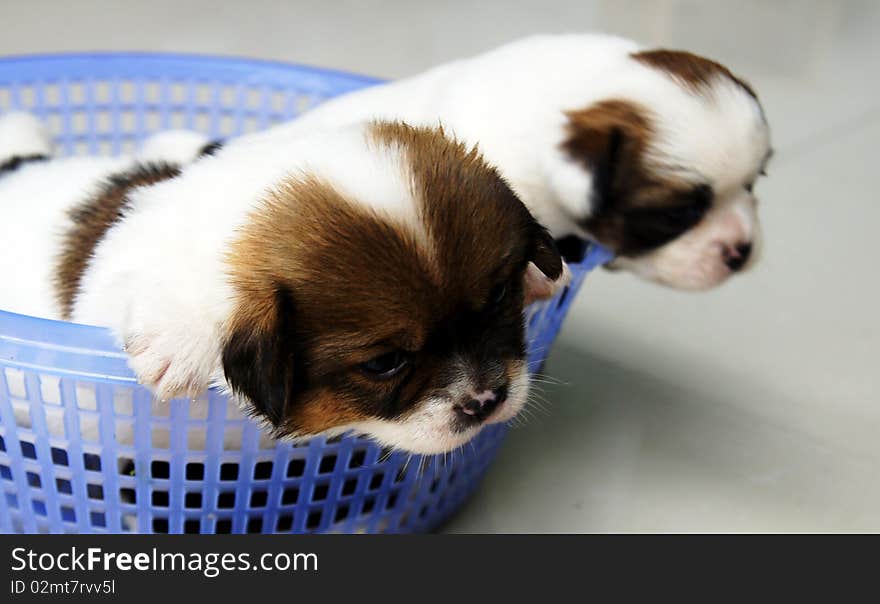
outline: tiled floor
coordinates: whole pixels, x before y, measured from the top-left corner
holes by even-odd
[[[550,409],[513,433],[480,493],[447,528],[452,531],[817,531],[880,530],[880,286],[875,258],[880,206],[873,191],[880,129],[880,2],[801,0],[722,2],[693,1],[435,2],[225,2],[154,2],[3,3],[4,22],[17,23],[0,35],[0,55],[57,50],[112,49],[178,50],[258,56],[338,67],[392,77],[413,73],[434,63],[478,51],[531,32],[606,30],[636,37],[650,44],[684,47],[717,58],[752,81],[764,101],[778,149],[767,180],[758,185],[768,244],[758,269],[711,294],[687,295],[652,287],[618,274],[596,274],[579,300],[546,371],[567,384],[549,388]]]

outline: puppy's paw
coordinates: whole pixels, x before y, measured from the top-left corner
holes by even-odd
[[[128,336],[124,340],[124,349],[129,356],[129,365],[137,376],[139,382],[153,391],[160,400],[164,401],[181,397],[196,397],[210,386],[212,374],[220,360],[209,343],[189,340],[174,332],[148,334],[140,333]]]

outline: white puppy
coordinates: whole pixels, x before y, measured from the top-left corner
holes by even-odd
[[[573,234],[598,241],[616,253],[615,265],[651,280],[682,289],[704,289],[718,285],[757,256],[761,235],[752,188],[770,156],[769,132],[764,113],[752,88],[718,63],[686,52],[643,49],[630,40],[600,35],[558,35],[526,38],[476,57],[446,64],[414,77],[360,91],[329,101],[291,122],[250,137],[267,140],[298,136],[311,130],[373,118],[401,119],[413,124],[444,125],[449,132],[480,149],[542,223],[558,238]]]

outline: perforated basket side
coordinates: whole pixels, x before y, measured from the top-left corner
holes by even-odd
[[[117,154],[132,152],[137,141],[153,132],[173,128],[188,128],[219,139],[262,129],[275,123],[290,119],[326,99],[359,88],[381,82],[374,78],[302,66],[263,61],[189,55],[134,53],[95,53],[8,58],[0,61],[0,112],[16,109],[30,111],[44,119],[58,142],[61,154]]]

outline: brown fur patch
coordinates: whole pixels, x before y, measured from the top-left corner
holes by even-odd
[[[649,110],[631,101],[612,99],[596,103],[582,110],[568,112],[568,136],[560,147],[574,159],[582,164],[593,176],[591,212],[581,226],[618,255],[637,255],[661,245],[681,232],[675,232],[675,225],[667,224],[666,214],[670,209],[682,207],[692,203],[701,203],[692,184],[684,183],[659,173],[646,164],[645,154],[655,133],[652,116]]]
[[[129,171],[112,176],[97,195],[68,212],[73,225],[64,235],[55,271],[55,288],[57,300],[64,320],[70,318],[82,278],[90,263],[95,249],[109,229],[122,218],[129,202],[129,194],[133,189],[176,177],[181,172],[178,167],[160,163],[136,165]]]
[[[618,152],[628,165],[628,174],[630,178],[644,178],[642,158],[654,129],[649,111],[635,103],[623,100],[613,99],[599,102],[582,110],[571,111],[566,114],[569,119],[568,137],[562,144],[563,149],[590,168],[594,168],[610,147],[612,137],[619,136],[621,140]]]
[[[338,427],[357,423],[366,420],[369,416],[358,410],[358,404],[343,400],[338,392],[330,389],[324,389],[311,395],[300,405],[301,409],[297,414],[295,423],[291,426],[297,433],[308,434],[316,434]]]
[[[269,195],[262,210],[254,214],[250,224],[233,247],[229,258],[234,286],[241,295],[240,315],[233,315],[230,324],[235,325],[241,320],[265,330],[274,327],[277,286],[284,285],[296,293],[296,299],[313,300],[326,299],[314,324],[308,324],[309,316],[298,316],[298,324],[311,332],[333,331],[381,335],[378,340],[402,337],[401,343],[419,339],[417,327],[425,318],[412,313],[411,296],[427,296],[441,283],[422,248],[411,233],[347,199],[327,184],[313,177],[287,180]],[[341,354],[371,343],[354,335],[352,341],[338,342],[329,355]],[[382,321],[370,318],[378,307],[395,317],[391,329]],[[335,321],[324,322],[329,317],[336,317]]]
[[[697,93],[704,93],[710,90],[713,81],[719,78],[726,78],[740,86],[751,96],[757,100],[757,95],[749,84],[731,72],[724,66],[714,61],[686,51],[658,49],[647,51],[642,51],[631,55],[635,60],[650,67],[666,72],[676,81]]]

